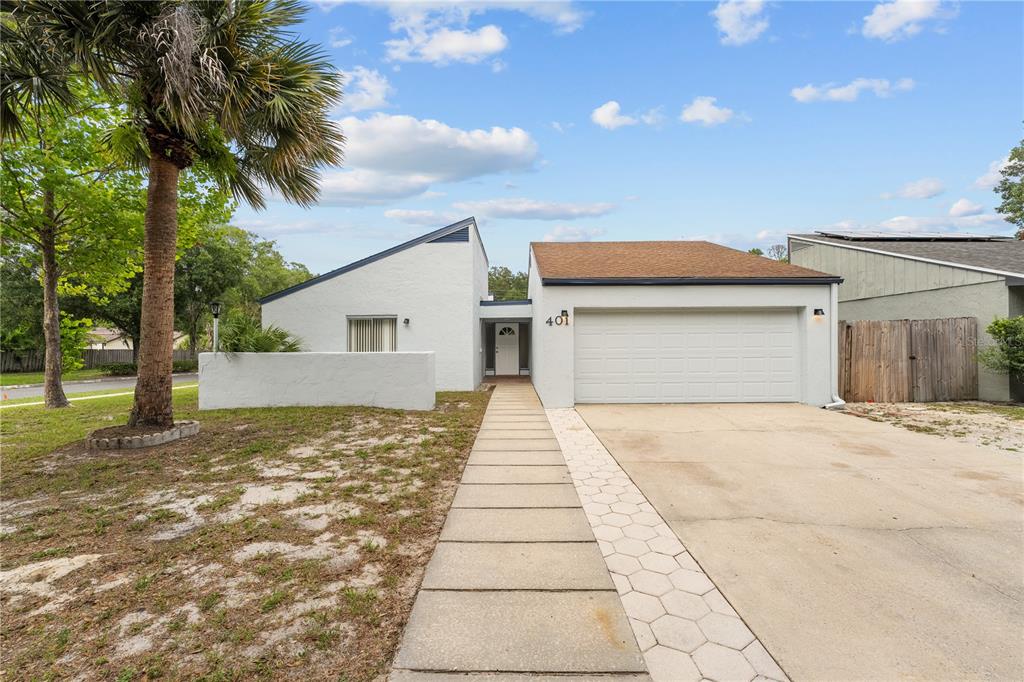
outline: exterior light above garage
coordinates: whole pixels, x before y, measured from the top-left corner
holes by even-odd
[[[569,315],[567,310],[563,309],[560,316],[562,319],[562,324],[564,325],[568,325],[569,323]]]
[[[819,321],[824,318],[825,314],[824,310],[820,308],[815,308],[813,311],[813,316],[815,321]]]

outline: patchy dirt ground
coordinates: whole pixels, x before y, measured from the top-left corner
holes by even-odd
[[[1013,452],[1024,452],[1024,406],[969,401],[952,403],[847,403],[845,413],[873,420],[887,422],[914,431],[932,434],[966,443],[994,447]]]
[[[202,419],[200,436],[158,448],[117,453],[89,451],[81,445],[81,426],[104,426],[128,413],[128,400],[95,401],[104,404],[74,408],[73,443],[41,451],[35,431],[52,416],[30,407],[3,413],[3,480],[0,484],[2,635],[0,658],[3,679],[325,679],[370,680],[386,671],[487,402],[487,393],[439,394],[438,408],[431,412],[335,408],[195,412],[195,391],[178,397],[178,417]]]

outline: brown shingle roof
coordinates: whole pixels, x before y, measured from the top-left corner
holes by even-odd
[[[754,255],[705,241],[631,241],[627,242],[535,242],[531,244],[542,280],[659,280],[802,279],[832,277],[828,274]]]

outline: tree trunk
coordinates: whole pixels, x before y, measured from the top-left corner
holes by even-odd
[[[54,217],[53,194],[52,190],[45,190],[43,197],[43,209],[45,224],[40,232],[43,276],[43,328],[45,344],[44,365],[44,403],[47,408],[69,407],[69,403],[62,386],[62,360],[60,330],[59,306],[57,294],[58,276],[56,257],[56,227]]]
[[[140,344],[140,339],[137,337],[131,337],[132,363],[138,369],[138,351]]]
[[[141,325],[141,346],[138,350],[138,375],[135,393],[135,401],[129,420],[129,426],[146,425],[165,427],[173,426],[172,389],[172,366],[174,335],[174,286],[177,220],[178,166],[154,151],[151,155],[145,219],[144,259]]]

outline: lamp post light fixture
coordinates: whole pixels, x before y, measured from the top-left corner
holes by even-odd
[[[213,322],[213,352],[216,353],[219,349],[219,317],[222,305],[219,301],[210,302],[210,309],[214,319]]]
[[[824,310],[820,308],[815,308],[813,311],[813,317],[815,321],[820,321],[824,318],[825,314]]]

